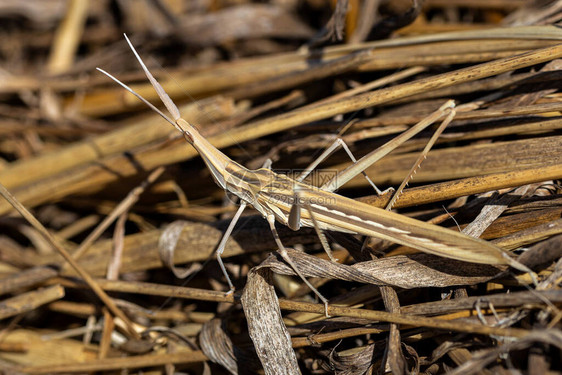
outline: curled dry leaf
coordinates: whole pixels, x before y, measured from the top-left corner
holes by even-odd
[[[364,347],[359,350],[352,353],[346,353],[324,350],[323,350],[318,353],[325,358],[321,363],[323,368],[328,371],[332,371],[338,374],[354,375],[365,374],[371,366],[374,360],[380,357],[384,349],[375,344],[371,344]]]
[[[397,256],[362,262],[349,266],[318,258],[296,250],[287,249],[290,257],[304,275],[308,277],[317,277],[367,283],[375,285],[388,285],[407,289],[423,287],[445,287],[457,285],[472,285],[489,280],[501,272],[503,267],[470,263],[439,257],[427,254],[415,254],[408,256]],[[291,268],[272,254],[260,267],[267,267],[278,273],[290,275],[296,274]]]
[[[174,262],[174,253],[182,232],[186,225],[191,224],[188,222],[179,220],[172,223],[162,232],[158,242],[158,252],[161,260],[164,266],[171,270],[176,277],[181,279],[185,278],[197,270],[199,267],[194,264],[191,268],[183,268],[175,267]]]
[[[214,362],[220,364],[232,374],[238,374],[238,367],[233,352],[233,344],[228,335],[222,330],[222,321],[219,319],[213,319],[204,324],[199,337],[201,348],[204,354]]]
[[[225,328],[225,321],[221,319],[215,318],[204,324],[199,337],[201,348],[205,355],[209,357],[213,362],[218,363],[225,367],[231,374],[240,374],[255,373],[261,367],[255,352],[252,347],[242,347],[235,344],[232,340],[230,335]]]

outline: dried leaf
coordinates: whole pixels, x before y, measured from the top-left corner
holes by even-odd
[[[512,193],[503,195],[500,197],[495,197],[490,200],[482,210],[476,219],[469,225],[463,229],[463,233],[477,238],[480,237],[487,228],[494,221],[506,210],[509,205],[525,195],[530,185],[525,185],[518,188]]]
[[[528,335],[515,341],[507,343],[491,349],[475,353],[473,358],[453,370],[448,374],[459,375],[461,374],[466,375],[477,373],[490,363],[497,359],[498,356],[510,351],[522,350],[528,348],[536,342],[551,345],[557,347],[560,351],[562,348],[562,332],[559,330],[536,330]]]
[[[252,348],[241,348],[233,343],[229,333],[225,329],[225,320],[216,318],[204,324],[199,337],[199,340],[203,353],[209,357],[213,362],[218,363],[225,367],[231,374],[252,374],[259,370],[261,367],[255,352]]]
[[[391,324],[387,340],[387,345],[385,353],[385,359],[384,363],[388,364],[393,373],[408,374],[410,373],[404,356],[402,352],[401,337],[398,324]],[[388,312],[397,313],[400,311],[400,306],[397,294],[391,287],[385,286],[380,288],[385,307]]]
[[[315,257],[299,251],[287,249],[289,255],[304,276],[352,281],[377,285],[389,285],[404,288],[435,287],[443,287],[457,285],[470,285],[489,280],[501,272],[502,268],[486,265],[458,261],[425,254],[416,254],[408,256],[397,256],[356,263],[350,266],[333,262]],[[277,256],[271,254],[268,259],[262,263],[259,267],[271,267],[274,272],[290,275],[295,275],[294,271]]]
[[[171,270],[176,277],[181,279],[185,278],[201,267],[194,266],[187,268],[183,268],[175,267],[174,260],[174,255],[176,247],[180,239],[182,232],[186,226],[190,224],[189,222],[179,220],[168,225],[161,235],[158,242],[158,253],[164,266]]]
[[[382,353],[383,348],[379,348],[372,344],[373,345],[368,345],[352,353],[337,352],[332,350],[329,351],[323,350],[318,354],[325,356],[326,360],[322,362],[322,367],[328,371],[332,371],[338,374],[355,375],[365,374],[372,365],[374,359],[379,358]]]
[[[291,338],[283,322],[278,300],[272,282],[272,274],[268,268],[255,268],[250,271],[241,301],[247,318],[249,332],[266,374],[300,374],[295,352],[292,348]]]

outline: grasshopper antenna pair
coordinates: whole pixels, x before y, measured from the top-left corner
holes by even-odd
[[[328,316],[328,300],[309,282],[289,256],[277,232],[275,225],[276,220],[296,231],[303,226],[315,228],[324,249],[333,261],[329,246],[323,234],[324,229],[374,237],[414,248],[421,251],[439,256],[473,263],[507,265],[533,275],[530,269],[513,259],[503,250],[488,242],[451,230],[417,220],[386,210],[374,207],[334,193],[340,187],[398,146],[435,122],[442,119],[441,131],[454,117],[454,101],[448,101],[441,108],[390,141],[358,160],[354,158],[345,143],[339,138],[308,168],[296,179],[271,171],[269,163],[257,170],[250,170],[232,160],[206,140],[192,125],[182,118],[177,107],[149,71],[125,34],[127,41],[149,80],[172,117],[166,115],[147,100],[110,74],[98,68],[102,72],[138,98],[174,126],[199,153],[219,186],[239,197],[241,204],[219,244],[216,253],[219,264],[232,292],[234,288],[221,257],[228,239],[241,215],[248,204],[255,208],[268,222],[281,257],[318,297],[324,303],[326,316]],[[354,163],[319,188],[303,182],[304,178],[325,158],[337,148],[342,146]],[[428,150],[427,146],[407,177],[410,178]],[[432,140],[438,136],[439,130]]]

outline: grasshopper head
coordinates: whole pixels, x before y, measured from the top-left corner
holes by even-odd
[[[105,74],[134,95],[156,112],[181,132],[189,143],[193,144],[195,128],[186,121],[181,118],[179,110],[160,84],[150,72],[126,35],[124,35],[126,40],[146,75],[160,98],[172,116],[171,118],[158,109],[151,103],[139,94],[110,74],[99,68],[96,69]]]

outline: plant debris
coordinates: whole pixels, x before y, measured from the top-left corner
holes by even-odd
[[[504,0],[320,1],[118,1],[56,0],[30,2],[0,1],[0,256],[0,373],[142,373],[245,374],[500,373],[511,371],[533,374],[561,373],[562,329],[562,99],[559,82],[562,76],[562,8],[559,1]],[[221,256],[237,290],[230,291],[214,253],[237,209],[238,199],[216,185],[194,148],[138,99],[95,70],[97,66],[114,75],[157,106],[160,101],[124,42],[123,33],[128,35],[151,71],[189,122],[216,147],[240,164],[256,170],[271,160],[274,172],[296,177],[339,137],[358,159],[393,140],[452,99],[457,112],[424,159],[421,155],[438,128],[438,123],[406,141],[364,172],[381,190],[406,186],[396,197],[391,189],[377,195],[366,178],[342,172],[339,194],[381,209],[390,203],[394,212],[487,240],[510,254],[505,264],[476,264],[425,253],[378,239],[328,230],[325,239],[337,261],[331,260],[313,227],[294,231],[277,222],[277,230],[289,258],[281,257],[267,221],[256,211],[245,210]],[[352,164],[344,151],[336,151],[305,180],[319,187]],[[326,307],[299,277],[287,260],[329,301]]]

